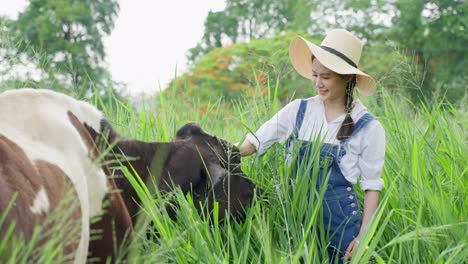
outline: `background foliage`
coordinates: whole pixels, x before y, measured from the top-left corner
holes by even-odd
[[[88,1],[50,0],[31,0],[25,10],[21,12],[16,20],[0,19],[3,31],[0,38],[3,58],[2,62],[7,71],[17,65],[33,64],[37,69],[34,75],[29,73],[22,81],[33,87],[54,87],[58,90],[71,90],[82,97],[86,93],[96,89],[101,90],[105,89],[110,81],[108,70],[103,65],[105,54],[102,38],[110,33],[114,25],[114,21],[118,14],[119,8],[117,0]]]
[[[467,100],[467,73],[468,63],[466,59],[468,38],[466,32],[468,20],[468,4],[464,1],[441,0],[437,1],[425,0],[397,0],[393,1],[375,0],[363,0],[299,1],[285,0],[251,1],[227,0],[226,10],[209,14],[205,21],[205,33],[198,45],[190,50],[187,55],[193,66],[188,75],[196,72],[204,63],[211,50],[223,47],[231,47],[233,43],[248,43],[254,47],[258,38],[272,38],[269,44],[275,44],[278,33],[287,36],[283,50],[281,61],[287,62],[287,44],[295,33],[303,35],[318,44],[327,31],[333,28],[347,28],[365,41],[364,56],[361,66],[369,71],[373,77],[380,81],[384,78],[389,82],[390,74],[395,74],[396,59],[401,59],[400,63],[415,62],[414,69],[421,77],[419,89],[402,89],[412,100],[430,102],[434,94],[439,97],[444,96],[453,103],[465,104]],[[222,23],[230,23],[225,27],[215,27],[222,18],[230,18]],[[280,87],[288,85],[287,76],[284,83],[280,83]],[[268,41],[261,50],[268,50]],[[374,67],[378,67],[376,74],[372,75]],[[254,53],[254,58],[262,55]],[[394,64],[388,65],[388,60]],[[402,59],[401,54],[407,57]]]
[[[253,94],[254,84],[268,82],[277,84],[281,101],[288,101],[293,96],[306,96],[311,89],[292,69],[288,60],[287,47],[290,39],[298,33],[318,44],[328,30],[339,27],[350,30],[366,42],[361,66],[379,81],[392,84],[390,89],[399,89],[415,101],[430,103],[434,95],[438,98],[445,97],[452,103],[463,106],[468,101],[467,88],[467,44],[468,2],[459,0],[326,0],[226,0],[225,10],[209,13],[205,20],[205,31],[200,42],[186,53],[191,67],[183,76],[174,81],[178,87],[186,86],[180,96],[197,95],[208,104],[210,99],[222,97],[229,100]],[[113,81],[108,71],[103,65],[105,54],[101,38],[110,33],[119,10],[118,0],[93,1],[47,0],[31,0],[29,5],[15,21],[0,16],[0,72],[3,76],[1,86],[6,87],[21,84],[34,87],[42,86],[75,93],[82,97],[91,90],[111,90],[118,92],[123,85]],[[421,78],[418,84],[408,89],[391,80],[398,71],[398,63],[410,63]],[[19,65],[34,65],[37,70],[27,72],[21,76],[8,74]],[[253,72],[249,65],[258,72]]]
[[[294,95],[301,96],[310,95],[311,91],[310,82],[293,72],[289,61],[288,50],[289,41],[296,34],[288,32],[269,39],[255,39],[248,43],[239,43],[224,47],[212,49],[204,56],[198,60],[196,65],[191,68],[189,72],[174,80],[170,86],[176,86],[177,93],[181,96],[196,97],[204,101],[208,101],[222,97],[228,101],[246,96],[254,96],[257,88],[261,90],[263,96],[268,95],[267,86],[276,87],[280,98],[284,100],[290,100]],[[171,89],[166,92],[171,93]]]

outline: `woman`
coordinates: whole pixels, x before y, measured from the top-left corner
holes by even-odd
[[[379,193],[384,184],[381,175],[385,153],[385,135],[381,124],[369,113],[364,105],[353,97],[355,87],[362,95],[371,95],[375,90],[375,80],[357,68],[362,49],[362,41],[344,29],[336,29],[329,32],[319,47],[300,37],[293,38],[289,49],[291,61],[294,67],[303,77],[311,79],[318,92],[317,96],[291,102],[258,129],[255,135],[249,134],[239,149],[242,156],[250,155],[256,152],[261,154],[274,143],[287,140],[300,147],[297,159],[299,164],[306,161],[313,142],[323,142],[320,153],[322,161],[327,156],[327,171],[331,171],[323,203],[323,214],[325,229],[330,236],[331,241],[328,250],[332,264],[337,260],[341,262],[343,258],[350,259],[357,245],[378,205]],[[365,192],[362,219],[356,196],[354,185],[360,175],[360,186]],[[321,164],[316,188],[320,188],[322,178],[326,177]]]

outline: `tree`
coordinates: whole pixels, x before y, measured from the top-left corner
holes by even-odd
[[[205,20],[205,28],[203,38],[197,45],[189,51],[187,56],[189,61],[192,65],[200,58],[214,48],[218,48],[224,45],[240,42],[248,42],[255,39],[268,37],[272,37],[276,34],[288,30],[305,30],[310,27],[311,22],[310,13],[314,5],[314,1],[306,0],[227,0],[225,10],[218,12],[210,12]]]
[[[311,24],[309,31],[314,34],[324,35],[325,32],[334,28],[345,28],[354,33],[362,39],[369,40],[374,39],[387,30],[391,25],[391,18],[396,14],[396,9],[391,1],[385,0],[329,0],[327,1],[320,1],[312,12],[312,16],[316,23]]]
[[[287,102],[294,96],[308,96],[312,93],[310,80],[304,78],[294,71],[289,59],[288,46],[292,38],[298,34],[294,32],[285,32],[270,38],[255,39],[247,43],[238,43],[213,49],[203,56],[181,76],[173,80],[169,86],[173,89],[167,89],[163,92],[170,94],[174,93],[182,101],[190,101],[190,98],[196,98],[205,103],[221,98],[228,102],[235,101],[247,96],[251,97],[259,94],[268,95],[275,93],[282,102]],[[304,32],[300,32],[299,34],[313,40],[313,38]]]
[[[209,11],[207,18],[205,19],[204,28],[204,34],[202,40],[202,42],[197,44],[197,46],[189,50],[188,57],[189,62],[194,62],[204,54],[205,54],[211,49],[215,47],[223,47],[223,39],[228,42],[234,43],[237,42],[238,33],[237,32],[238,22],[237,18],[227,15],[224,11],[216,12]]]
[[[103,66],[105,51],[102,38],[110,33],[113,28],[115,19],[119,10],[118,0],[83,0],[79,1],[69,0],[31,0],[29,5],[24,11],[20,13],[17,20],[11,23],[10,31],[15,37],[19,44],[16,50],[17,58],[23,58],[24,62],[33,62],[42,71],[42,77],[54,83],[60,83],[66,86],[71,86],[78,94],[82,95],[95,87],[103,89],[109,74]]]
[[[313,0],[228,0],[223,11],[209,14],[205,22],[205,35],[198,45],[189,52],[189,60],[194,67],[213,50],[237,42],[248,42],[270,37],[276,34],[287,31],[296,32],[306,32],[319,38],[332,28],[346,28],[366,42],[363,62],[379,66],[367,70],[374,71],[381,77],[395,72],[389,66],[394,64],[396,59],[407,62],[407,72],[399,72],[400,76],[394,76],[381,83],[393,89],[398,89],[399,84],[410,86],[413,89],[404,89],[415,101],[419,101],[418,97],[430,99],[437,95],[443,95],[452,102],[456,102],[463,98],[468,101],[468,94],[466,88],[468,77],[465,72],[468,67],[466,57],[468,38],[466,33],[468,2],[460,0],[334,0],[325,1]],[[210,85],[221,87],[213,82],[205,82],[202,89],[206,89]],[[226,91],[229,96],[232,92]]]
[[[388,35],[390,39],[396,41],[409,52],[422,67],[426,75],[423,85],[423,94],[432,96],[433,91],[439,91],[446,93],[446,97],[452,101],[456,101],[466,95],[466,84],[468,80],[466,73],[468,67],[468,63],[466,59],[468,36],[466,33],[468,4],[466,1],[454,0],[436,0],[438,1],[424,0],[415,1],[407,0],[399,0],[394,4],[398,10],[399,15],[393,19],[393,25]],[[418,91],[418,95],[422,95]]]

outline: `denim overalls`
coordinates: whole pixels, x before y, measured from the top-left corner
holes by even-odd
[[[354,132],[346,139],[340,141],[340,146],[327,143],[323,144],[320,149],[320,170],[317,176],[316,189],[320,190],[323,179],[328,175],[323,175],[324,166],[328,167],[325,171],[329,172],[330,176],[327,185],[322,185],[327,187],[322,203],[323,209],[323,219],[325,234],[330,240],[328,251],[331,263],[335,263],[337,256],[340,264],[348,246],[358,234],[361,226],[361,215],[357,199],[356,193],[352,184],[344,178],[343,174],[339,166],[342,158],[346,153],[344,145],[348,140],[354,136],[374,118],[371,114],[367,113],[356,122]],[[295,130],[288,140],[287,145],[293,140],[296,147],[299,147],[296,166],[299,166],[308,157],[312,147],[313,142],[301,140],[297,139],[299,131],[302,125],[303,119],[307,105],[307,101],[302,99],[296,118]],[[310,171],[310,178],[314,173]]]

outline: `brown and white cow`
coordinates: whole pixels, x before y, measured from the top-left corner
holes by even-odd
[[[243,217],[243,208],[252,202],[255,185],[241,172],[239,165],[240,161],[237,148],[225,141],[205,133],[197,124],[190,123],[179,130],[174,142],[164,143],[154,142],[150,143],[120,138],[101,112],[89,104],[65,95],[48,90],[23,89],[3,92],[0,97],[0,212],[4,211],[14,194],[18,193],[15,202],[9,213],[3,226],[8,226],[12,221],[16,223],[16,231],[27,239],[31,236],[34,225],[41,222],[44,218],[61,200],[68,186],[73,186],[72,191],[77,198],[78,206],[69,216],[71,225],[79,225],[80,231],[76,243],[72,243],[64,249],[74,253],[74,263],[84,263],[88,256],[88,247],[91,255],[103,261],[110,256],[115,258],[115,245],[120,243],[128,233],[132,232],[132,227],[139,209],[138,198],[129,181],[124,177],[111,177],[108,167],[97,164],[95,160],[99,154],[94,141],[106,135],[106,140],[113,148],[111,153],[122,154],[133,158],[125,160],[122,164],[137,172],[144,182],[152,182],[156,178],[161,193],[170,191],[177,185],[185,193],[192,191],[195,202],[207,199],[209,207],[213,204],[213,197],[220,201],[221,217],[224,217],[224,211],[229,210],[237,217]],[[102,230],[101,239],[90,241],[90,230],[96,228]],[[101,215],[101,220],[91,225],[90,218]],[[6,229],[1,227],[0,234],[1,239]],[[104,200],[107,207],[103,211]],[[107,157],[110,161],[116,157]]]

